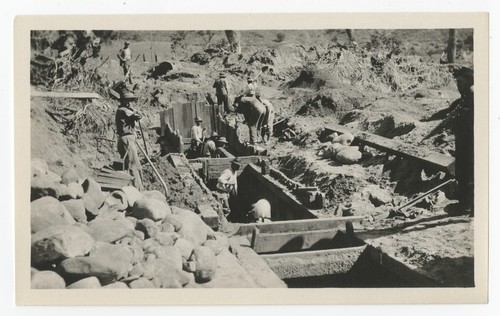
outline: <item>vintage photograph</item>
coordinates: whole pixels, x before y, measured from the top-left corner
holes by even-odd
[[[174,288],[468,287],[474,287],[474,45],[473,29],[325,29],[321,30],[128,31],[112,30],[31,30],[30,86],[31,110],[31,288],[36,289],[108,288],[113,289]]]

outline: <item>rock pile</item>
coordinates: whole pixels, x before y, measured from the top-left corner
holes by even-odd
[[[113,192],[102,192],[99,184],[91,178],[80,179],[76,171],[71,168],[59,176],[51,172],[44,160],[32,159],[31,188],[31,286],[38,289],[67,288],[178,288],[211,281],[215,276],[218,255],[229,247],[229,242],[223,234],[215,232],[193,211],[167,205],[165,196],[157,191],[140,191],[129,186]]]
[[[359,162],[362,157],[362,153],[360,151],[358,146],[351,146],[352,141],[354,140],[354,136],[348,132],[339,136],[336,132],[326,138],[327,143],[323,151],[322,156],[325,158],[329,158],[334,159],[338,162],[344,164],[350,164]]]

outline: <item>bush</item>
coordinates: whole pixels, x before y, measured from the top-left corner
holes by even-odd
[[[282,42],[285,38],[286,36],[287,35],[281,32],[279,32],[278,34],[277,32],[276,40],[274,41],[278,42]]]

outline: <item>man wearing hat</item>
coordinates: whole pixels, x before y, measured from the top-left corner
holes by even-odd
[[[118,55],[116,56],[119,58],[120,62],[120,66],[122,66],[124,74],[126,80],[128,79],[130,84],[132,84],[132,78],[131,65],[132,55],[129,46],[130,45],[129,41],[125,41],[124,43],[124,47],[120,50]]]
[[[204,157],[213,157],[214,154],[216,149],[216,140],[217,140],[219,136],[218,135],[215,131],[213,131],[210,138],[203,144],[202,155]]]
[[[218,138],[215,142],[216,148],[212,156],[212,158],[221,158],[226,157],[221,149],[224,149],[227,145],[228,143],[225,137],[221,136],[222,137],[218,137]]]
[[[460,211],[468,214],[474,216],[474,125],[474,77],[473,70],[469,68],[463,67],[455,72],[454,75],[461,98],[457,101],[455,124],[455,174],[458,185],[458,196]]]
[[[132,177],[134,177],[133,184],[137,189],[141,191],[143,190],[142,179],[141,166],[138,154],[136,142],[135,127],[136,122],[142,118],[131,106],[131,103],[135,101],[138,98],[131,92],[127,91],[123,91],[120,97],[120,105],[115,114],[115,121],[117,129],[118,139],[117,148],[121,158],[123,159],[124,166],[129,172]]]
[[[249,77],[247,79],[247,85],[244,90],[244,95],[248,97],[255,97],[257,88],[257,86],[254,82],[253,78]]]
[[[237,194],[237,173],[241,166],[241,162],[236,157],[231,163],[231,168],[223,171],[218,179],[217,188],[219,190],[234,196]]]
[[[204,133],[206,129],[201,127],[202,120],[200,117],[196,117],[195,120],[195,124],[191,129],[191,148],[195,153],[199,154],[200,152],[201,147],[199,147],[203,144],[204,138]]]
[[[229,96],[228,88],[228,84],[226,80],[226,76],[224,73],[220,73],[219,78],[214,81],[213,87],[216,91],[217,100],[217,104],[219,108],[223,105],[223,109],[225,113],[229,113],[230,112],[229,105],[229,101],[228,94]]]

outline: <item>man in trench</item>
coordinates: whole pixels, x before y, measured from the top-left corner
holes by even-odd
[[[237,184],[237,173],[241,166],[240,162],[236,157],[231,163],[230,169],[226,169],[223,171],[218,179],[218,182],[216,187],[218,191],[225,194],[223,201],[224,214],[226,217],[230,214],[229,200],[237,196],[238,191]]]
[[[124,91],[120,97],[120,105],[115,114],[115,121],[117,129],[118,139],[117,148],[121,158],[123,159],[124,169],[127,169],[129,173],[133,178],[133,184],[139,191],[143,190],[141,165],[139,159],[136,141],[135,126],[136,122],[140,120],[141,116],[131,107],[131,103],[138,99],[132,92]]]
[[[191,129],[191,150],[196,156],[200,156],[202,147],[204,140],[204,133],[206,130],[206,128],[202,127],[201,124],[203,120],[201,118],[197,117],[195,119],[195,124]]]

